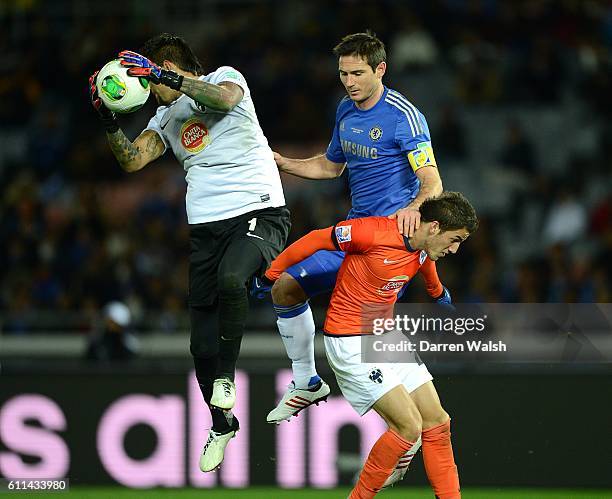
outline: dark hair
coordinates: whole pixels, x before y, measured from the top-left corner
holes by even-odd
[[[202,67],[199,61],[187,43],[183,38],[167,33],[163,33],[146,41],[140,50],[141,54],[150,59],[160,66],[164,60],[171,61],[182,70],[199,75],[203,73]]]
[[[439,221],[441,231],[457,230],[464,228],[471,234],[477,230],[479,224],[475,210],[468,200],[460,192],[445,192],[437,197],[428,199],[423,202],[419,209],[422,221],[427,222]]]
[[[384,43],[376,37],[375,33],[369,30],[363,33],[356,33],[345,36],[333,49],[333,53],[338,57],[348,55],[356,55],[363,58],[374,71],[381,62],[386,62],[386,53]]]

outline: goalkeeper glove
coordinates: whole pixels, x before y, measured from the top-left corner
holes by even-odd
[[[250,283],[249,290],[250,295],[258,299],[264,299],[271,291],[274,282],[269,280],[265,275],[261,277],[254,276]]]
[[[108,133],[115,133],[119,128],[118,122],[115,113],[111,111],[107,108],[99,97],[96,82],[98,71],[89,77],[89,90],[91,102],[105,128]]]
[[[162,84],[176,90],[180,90],[183,80],[183,76],[173,71],[163,69],[159,66],[147,58],[133,51],[125,50],[118,54],[121,65],[129,68],[127,72],[129,76],[147,78],[152,84]]]

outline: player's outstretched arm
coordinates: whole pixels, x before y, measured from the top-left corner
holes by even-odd
[[[335,163],[327,159],[326,155],[322,154],[306,159],[294,159],[285,157],[274,151],[274,158],[280,171],[303,178],[310,179],[329,179],[339,177],[343,172],[345,168],[345,163]]]
[[[152,130],[145,130],[132,142],[127,138],[121,129],[111,133],[107,132],[107,139],[113,153],[123,170],[127,172],[134,172],[141,169],[162,155],[165,149],[163,142],[157,133]]]
[[[159,66],[144,56],[133,51],[123,50],[118,56],[123,66],[128,67],[128,75],[145,78],[155,84],[162,84],[187,95],[204,106],[227,112],[234,108],[242,99],[244,94],[243,89],[237,84],[230,82],[222,82],[218,84],[212,84],[184,74],[180,74],[179,68],[173,63],[168,61],[164,62],[164,67]]]
[[[214,109],[226,112],[231,110],[242,100],[244,93],[243,89],[237,84],[230,82],[222,82],[217,85],[193,78],[185,76],[179,90],[201,104]]]
[[[336,250],[332,236],[333,227],[328,227],[324,229],[313,230],[286,248],[272,263],[270,267],[265,274],[265,278],[270,282],[276,281],[285,270],[291,266],[303,260],[309,256],[320,250]]]

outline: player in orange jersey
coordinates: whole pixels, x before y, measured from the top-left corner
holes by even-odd
[[[401,287],[419,272],[425,277],[428,292],[434,299],[447,292],[438,278],[434,262],[450,253],[456,253],[460,245],[479,226],[475,210],[460,193],[447,192],[427,200],[420,206],[421,224],[412,237],[403,236],[398,230],[396,222],[385,217],[374,217],[346,220],[332,227],[311,232],[290,246],[277,257],[264,276],[274,282],[286,268],[320,250],[340,250],[346,252],[330,302],[324,327],[326,353],[344,396],[359,414],[363,415],[372,408],[384,419],[389,428],[373,446],[350,498],[361,499],[374,497],[383,487],[401,478],[407,465],[422,441],[425,469],[437,499],[460,499],[459,480],[450,438],[450,417],[442,407],[428,370],[423,363],[387,364],[374,365],[361,362],[361,335],[372,333],[371,322],[363,319],[363,305],[367,304],[386,313],[391,311]]]

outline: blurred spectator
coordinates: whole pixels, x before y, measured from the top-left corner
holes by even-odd
[[[99,331],[94,331],[94,334],[88,340],[87,350],[85,355],[87,359],[99,361],[122,361],[135,358],[138,354],[139,347],[136,337],[130,332],[129,328],[131,324],[131,314],[129,308],[122,302],[114,301],[109,303],[104,307],[102,315],[102,324]]]
[[[502,69],[501,63],[503,56],[498,53],[498,48],[488,41],[480,37],[477,32],[466,27],[461,30],[457,41],[450,53],[451,59],[454,63],[456,68],[456,75],[455,86],[457,95],[463,103],[482,104],[498,102],[503,94]]]
[[[395,71],[403,71],[413,68],[434,66],[438,59],[438,52],[435,41],[425,28],[421,24],[420,20],[409,12],[402,18],[402,30],[395,34],[390,44],[390,61]]]
[[[591,214],[590,223],[591,230],[594,234],[606,237],[612,236],[612,192],[606,198],[596,205]]]
[[[563,190],[558,195],[556,200],[550,208],[544,224],[544,228],[543,232],[544,240],[547,245],[552,245],[556,243],[570,243],[576,240],[586,232],[587,224],[587,213],[585,207],[579,202],[571,191],[567,190]]]
[[[544,36],[538,36],[529,51],[529,55],[524,66],[519,65],[518,71],[514,73],[517,77],[512,85],[524,92],[524,98],[538,105],[548,105],[555,104],[560,100],[562,74],[560,65],[553,42]]]
[[[456,107],[450,104],[446,104],[440,111],[440,117],[437,128],[433,134],[432,134],[436,157],[440,160],[448,158],[457,161],[465,160],[468,154],[465,130],[465,126],[458,115],[458,111]]]
[[[502,165],[521,171],[527,174],[533,175],[536,170],[537,163],[536,152],[533,143],[530,141],[520,123],[517,120],[513,119],[507,122],[505,140],[499,155],[499,160]]]

